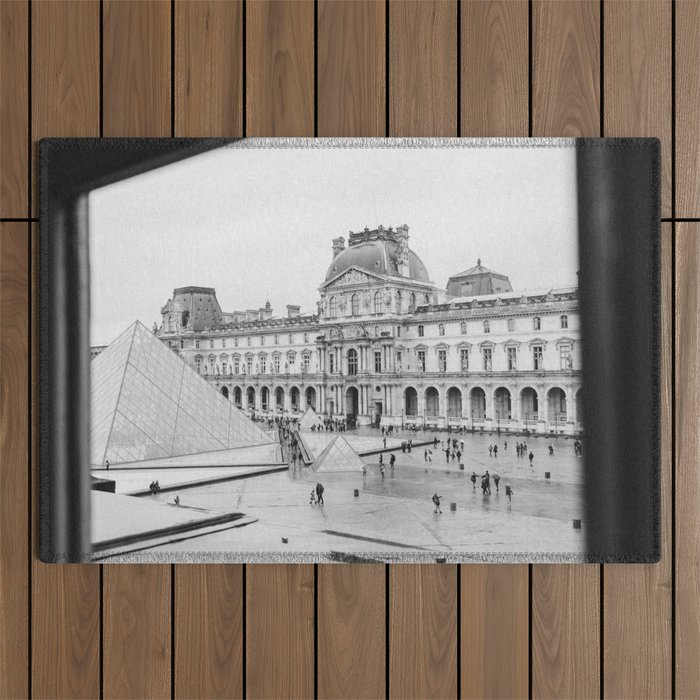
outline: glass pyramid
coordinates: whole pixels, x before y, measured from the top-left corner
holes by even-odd
[[[312,469],[317,472],[346,471],[361,471],[364,464],[360,457],[341,434],[338,434],[332,442],[330,442],[312,464]]]
[[[302,430],[310,430],[312,425],[317,426],[323,425],[322,421],[318,415],[312,407],[308,407],[299,422],[299,428]]]
[[[160,341],[141,322],[135,322],[91,362],[91,464],[102,467],[106,459],[113,464],[208,452],[271,443],[272,439],[266,433]]]

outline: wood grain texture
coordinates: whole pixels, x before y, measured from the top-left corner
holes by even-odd
[[[600,692],[600,650],[599,565],[578,565],[546,566],[533,566],[532,598],[532,696],[539,698],[597,698]]]
[[[675,597],[676,607],[675,624],[676,648],[675,687],[677,698],[698,698],[700,694],[700,600],[700,520],[697,515],[700,497],[700,388],[697,379],[700,368],[700,324],[697,319],[700,300],[700,223],[685,223],[676,225],[675,266],[676,270],[675,343],[676,381],[675,385],[676,489],[675,508]]]
[[[381,136],[385,134],[386,113],[385,56],[385,5],[372,0],[321,0],[318,5],[318,95],[318,136]]]
[[[534,136],[598,136],[600,127],[600,3],[592,1],[558,3],[538,1],[533,4],[532,51],[532,126]],[[532,565],[531,671],[533,696],[538,697],[596,697],[600,687],[600,648],[599,567],[576,565],[549,566]]]
[[[314,652],[313,633],[314,611],[314,570],[312,565],[249,565],[247,569],[247,678],[246,697],[266,699],[279,698],[309,698],[314,696]]]
[[[104,565],[104,589],[103,594],[104,616],[104,644],[103,648],[104,698],[157,698],[170,697],[170,654],[171,650],[170,607],[170,577],[158,573],[159,568],[169,571],[169,567],[136,564],[122,565]]]
[[[319,698],[385,698],[385,672],[386,650],[385,565],[324,565],[317,567],[318,619],[317,677]],[[386,124],[385,77],[385,5],[377,2],[332,2],[325,0],[318,4],[318,136],[383,136]]]
[[[0,388],[0,515],[0,697],[29,697],[28,678],[28,566],[29,562],[28,511],[28,465],[29,410],[27,389],[29,381],[29,225],[17,223],[1,223],[0,228]]]
[[[528,136],[528,4],[517,1],[488,3],[476,2],[461,3],[461,136]],[[527,566],[462,565],[461,570],[461,696],[465,698],[511,698],[527,696],[529,659],[528,628],[529,587]]]
[[[100,90],[99,61],[99,2],[95,0],[65,0],[61,2],[39,0],[32,3],[32,136],[34,153],[32,166],[33,216],[38,215],[36,141],[44,137],[99,136],[99,112]]]
[[[673,360],[671,327],[672,319],[672,230],[670,224],[663,224],[662,236],[661,431],[661,560],[658,564],[606,566],[603,604],[605,612],[604,643],[604,692],[606,697],[637,699],[641,698],[672,697],[672,653],[672,499],[672,425],[671,420],[672,364]],[[634,664],[627,663],[630,658],[636,659]]]
[[[170,119],[170,60],[170,3],[166,0],[141,0],[137,2],[122,2],[118,0],[105,0],[103,14],[103,115],[105,136],[169,136],[171,132]]]
[[[103,95],[105,136],[167,136],[171,135],[170,50],[170,3],[164,1],[120,2],[110,0],[104,3],[103,20]],[[109,698],[164,697],[171,693],[171,567],[167,565],[105,565],[103,569],[104,582],[103,649],[103,673],[104,695]]]
[[[207,1],[195,0],[178,0],[175,4],[175,122],[176,136],[241,136],[243,128],[243,75],[242,36],[243,32],[242,5],[241,0]]]
[[[403,0],[399,2],[390,2],[389,19],[390,52],[389,69],[390,134],[396,136],[456,136],[457,114],[457,3],[451,0],[434,3],[429,0]]]
[[[700,120],[698,116],[700,109],[700,72],[697,68],[700,64],[700,4],[695,0],[679,0],[676,4],[676,148],[675,154],[676,164],[675,188],[676,194],[676,216],[684,218],[700,217]]]
[[[373,565],[348,564],[344,565],[318,565],[318,695],[324,698],[382,698],[386,697],[385,678],[386,646],[385,612],[385,566],[381,564]]]
[[[243,604],[242,567],[238,565],[181,565],[176,567],[175,604],[175,657],[173,661],[175,672],[175,698],[243,698],[242,675]]]
[[[32,3],[32,138],[35,149],[37,140],[46,136],[97,136],[99,132],[99,4],[95,2],[42,2]],[[49,698],[73,697],[90,698],[99,695],[99,674],[100,652],[99,640],[100,620],[99,612],[100,596],[99,567],[84,565],[45,565],[34,558],[32,568],[32,638],[31,679],[33,696]],[[33,440],[36,445],[37,402],[35,393],[32,397]],[[38,198],[35,187],[33,200],[36,209]],[[36,500],[32,512],[36,520]],[[36,480],[32,493],[37,493]],[[35,241],[37,230],[35,226],[33,232]],[[37,532],[35,519],[33,532]],[[37,174],[34,166],[34,182]]]
[[[600,3],[596,0],[578,0],[570,2],[550,2],[543,0],[536,0],[533,5],[532,122],[534,136],[595,136],[599,134],[600,90],[600,58],[599,13]]]
[[[389,693],[391,698],[451,698],[457,695],[457,586],[456,565],[390,565],[390,603],[389,668],[390,684]]]
[[[28,30],[28,5],[22,0],[8,0],[0,4],[0,216],[17,218],[28,216],[28,55],[29,51]]]
[[[241,136],[243,129],[243,41],[242,2],[198,2],[177,0],[175,9],[175,136]],[[239,565],[175,566],[174,637],[175,641],[174,672],[174,696],[180,698],[243,698],[243,567]]]
[[[314,8],[311,0],[302,0],[292,3],[281,0],[271,0],[267,2],[250,3],[247,7],[246,27],[247,39],[247,87],[246,98],[248,122],[247,136],[312,136],[314,128],[314,61],[313,57],[314,27]]]
[[[652,136],[660,138],[662,145],[662,218],[671,216],[671,40],[671,3],[667,0],[657,0],[653,2],[639,2],[626,0],[604,3],[605,43],[604,136]]]
[[[461,573],[461,698],[528,698],[529,645],[528,641],[529,591],[527,566],[495,565],[462,565]]]
[[[461,5],[461,136],[528,136],[528,4],[519,0],[499,0],[495,2],[466,2]]]
[[[604,694],[609,697],[630,698],[668,696],[671,691],[672,664],[671,651],[672,642],[671,615],[672,590],[670,509],[671,505],[670,441],[669,424],[670,399],[668,378],[664,376],[662,400],[662,561],[655,565],[605,566],[603,593],[604,627]],[[662,215],[670,215],[671,193],[670,189],[671,43],[671,3],[658,1],[654,3],[605,3],[605,135],[633,136],[637,135],[656,136],[662,139]],[[664,326],[664,351],[662,355],[662,374],[670,373],[668,337],[668,328]],[[664,295],[665,324],[670,314],[668,288]],[[641,662],[632,666],[624,662],[631,656]],[[668,287],[669,279],[667,272],[663,281]]]

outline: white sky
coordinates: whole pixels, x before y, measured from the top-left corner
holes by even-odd
[[[318,290],[332,259],[332,239],[366,227],[409,225],[409,245],[424,262],[433,281],[443,289],[449,276],[475,265],[478,257],[486,267],[508,275],[516,292],[575,284],[578,266],[575,148],[233,148],[219,149],[91,192],[89,200],[91,283],[91,344],[107,344],[137,318],[150,328],[175,288],[190,285],[215,287],[223,311],[260,307],[269,299],[276,315],[286,315],[285,304],[300,304],[303,312],[315,312]]]

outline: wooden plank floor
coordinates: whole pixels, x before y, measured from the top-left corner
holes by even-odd
[[[0,4],[0,351],[0,697],[81,697],[438,698],[593,697],[635,698],[700,697],[700,390],[700,335],[697,310],[700,298],[700,3],[695,0],[496,0],[489,2],[458,0],[3,0]],[[35,421],[36,417],[35,316],[37,207],[35,145],[42,136],[316,135],[575,136],[650,135],[662,139],[663,376],[662,381],[662,561],[656,565],[516,566],[46,566],[36,561]]]

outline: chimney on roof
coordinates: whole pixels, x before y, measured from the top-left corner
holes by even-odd
[[[334,258],[342,252],[345,248],[345,238],[341,236],[333,239],[333,244],[332,248],[333,252],[333,256]]]
[[[286,305],[288,318],[298,318],[300,315],[300,305]]]
[[[408,250],[408,239],[409,237],[407,225],[397,227],[394,238],[398,244],[397,261],[397,270],[399,275],[405,277],[410,277],[410,270]]]

